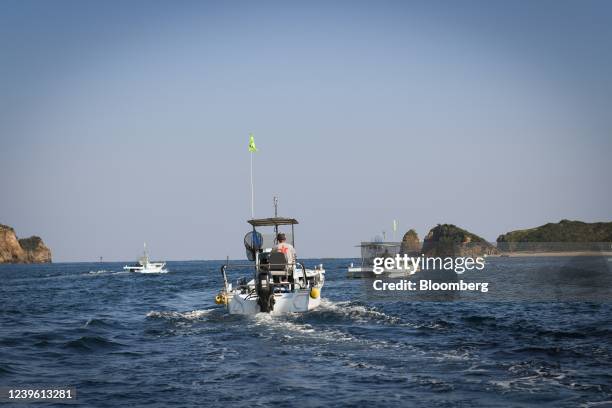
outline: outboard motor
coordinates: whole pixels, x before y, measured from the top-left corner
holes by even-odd
[[[261,272],[258,277],[256,291],[258,296],[258,300],[257,302],[260,307],[260,312],[268,313],[272,311],[274,307],[275,300],[273,291],[273,287],[271,284],[270,275],[265,272]]]
[[[270,312],[273,310],[275,302],[274,293],[274,283],[279,282],[283,278],[285,279],[282,281],[290,284],[293,283],[293,276],[289,274],[287,255],[280,252],[272,252],[268,260],[269,262],[266,266],[266,268],[259,273],[257,286],[258,302],[261,312]],[[273,278],[278,277],[278,282]]]
[[[267,271],[261,271],[257,277],[256,291],[258,298],[258,303],[261,312],[270,313],[273,309],[275,300],[274,297],[272,282],[271,277]],[[244,238],[244,243],[247,257],[249,261],[255,261],[257,252],[261,250],[263,246],[263,238],[262,234],[254,230],[246,234]]]
[[[244,243],[247,257],[249,261],[254,261],[256,253],[262,248],[263,244],[263,238],[262,234],[254,230],[246,234],[244,238]]]

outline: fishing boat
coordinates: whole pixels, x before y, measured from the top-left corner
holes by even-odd
[[[417,272],[419,268],[410,263],[406,268],[396,269],[386,269],[380,274],[374,274],[374,258],[393,258],[400,253],[401,243],[397,242],[363,242],[356,247],[361,248],[361,262],[357,267],[353,262],[349,265],[346,276],[349,278],[371,278],[375,277],[398,278],[407,277]]]
[[[247,220],[253,229],[245,235],[244,241],[247,257],[251,264],[226,264],[221,267],[223,287],[216,297],[215,302],[226,307],[229,314],[252,315],[263,312],[275,315],[298,312],[306,312],[317,308],[321,302],[321,290],[324,284],[325,272],[321,263],[313,268],[307,268],[295,258],[278,250],[279,227],[291,226],[290,242],[294,247],[294,226],[299,223],[296,219],[275,216],[271,218],[255,219]],[[233,284],[229,282],[228,272],[237,269],[247,270],[252,274],[251,278],[241,277]],[[257,229],[273,227],[274,234],[263,235]]]
[[[151,262],[146,247],[146,243],[144,243],[144,249],[143,256],[139,259],[135,265],[126,265],[122,268],[130,272],[143,273],[151,273],[156,274],[169,272],[164,268],[166,264],[165,262]]]

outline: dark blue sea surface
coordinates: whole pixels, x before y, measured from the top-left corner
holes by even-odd
[[[307,267],[323,262],[328,273],[321,308],[307,314],[272,317],[262,314],[253,317],[231,316],[213,302],[221,286],[220,261],[168,262],[169,274],[145,275],[123,272],[121,263],[79,263],[40,265],[0,265],[0,386],[70,385],[77,388],[78,405],[92,407],[145,406],[149,407],[244,406],[347,406],[506,407],[510,406],[583,407],[612,406],[612,304],[609,296],[612,259],[576,258],[493,258],[478,279],[491,281],[488,293],[457,293],[443,299],[370,293],[371,281],[345,279],[348,260],[306,260]],[[460,279],[475,279],[467,271]],[[34,406],[63,406],[55,402]]]

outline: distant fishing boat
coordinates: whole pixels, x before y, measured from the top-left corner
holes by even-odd
[[[306,312],[317,308],[321,302],[321,290],[324,284],[325,274],[322,264],[317,266],[313,269],[308,269],[301,263],[289,258],[285,253],[273,249],[280,226],[291,225],[291,238],[289,242],[294,243],[294,225],[299,223],[296,219],[276,216],[272,218],[252,219],[247,222],[253,227],[252,231],[246,234],[244,241],[248,259],[254,263],[243,265],[222,265],[221,270],[224,284],[223,288],[215,298],[215,303],[225,305],[230,314],[252,315],[263,312],[275,315],[296,312]],[[233,285],[228,281],[227,272],[231,268],[242,268],[253,272],[253,279],[241,278]],[[256,229],[260,227],[274,227],[274,235],[265,237]]]
[[[168,271],[164,268],[166,264],[165,262],[151,262],[147,252],[146,243],[144,243],[144,251],[143,256],[139,259],[135,265],[126,265],[122,268],[130,272],[159,274],[160,273],[167,273]]]
[[[395,278],[408,277],[419,270],[411,263],[407,269],[387,269],[382,273],[378,275],[373,272],[374,268],[374,258],[394,258],[400,251],[401,244],[398,242],[364,242],[356,247],[361,248],[361,263],[357,266],[351,263],[347,271],[347,278],[372,278],[378,276],[390,278]]]

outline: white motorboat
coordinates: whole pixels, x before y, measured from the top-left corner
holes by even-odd
[[[151,262],[146,249],[146,243],[144,243],[144,251],[143,256],[139,259],[135,265],[126,265],[122,268],[130,272],[159,274],[160,273],[167,273],[168,271],[164,268],[166,264],[165,262]]]
[[[317,308],[321,302],[321,290],[324,284],[325,272],[321,264],[309,270],[300,262],[288,260],[285,254],[273,250],[274,243],[280,226],[291,226],[291,239],[287,240],[294,245],[294,225],[299,223],[293,218],[275,217],[260,219],[252,219],[247,222],[252,226],[252,231],[246,234],[244,240],[248,260],[253,263],[243,265],[225,264],[221,268],[224,286],[215,299],[215,303],[224,305],[230,314],[252,315],[262,312],[274,315],[297,312],[305,312]],[[252,278],[239,278],[235,284],[229,283],[227,273],[233,269],[241,269],[249,271],[253,274]],[[256,230],[260,227],[273,227],[275,235],[266,237]]]
[[[397,242],[364,242],[357,246],[361,248],[361,265],[355,266],[352,262],[348,268],[347,275],[348,278],[372,278],[376,277],[395,278],[401,278],[411,276],[419,270],[410,262],[406,269],[386,269],[380,274],[374,274],[374,258],[394,258],[400,251],[401,243]]]

